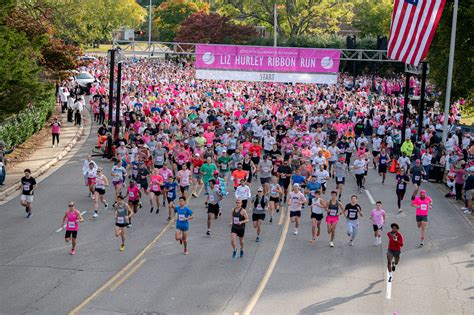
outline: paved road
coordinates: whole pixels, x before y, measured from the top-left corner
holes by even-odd
[[[1,206],[0,237],[0,282],[5,289],[0,291],[0,313],[64,314],[76,308],[81,314],[152,313],[171,313],[232,314],[249,310],[254,314],[312,314],[329,312],[342,313],[414,313],[467,314],[473,312],[474,286],[473,281],[474,251],[472,230],[433,184],[424,184],[434,201],[425,248],[418,248],[419,235],[412,210],[397,216],[392,175],[383,187],[371,169],[367,187],[374,199],[383,201],[388,222],[398,221],[406,238],[406,245],[388,299],[384,256],[387,239],[381,248],[372,246],[372,230],[366,214],[361,223],[361,230],[354,247],[349,247],[343,219],[338,226],[335,248],[329,248],[326,234],[314,245],[310,245],[310,224],[308,210],[304,211],[299,235],[293,235],[291,226],[285,234],[286,217],[276,217],[273,224],[265,223],[261,243],[254,243],[255,232],[248,224],[246,232],[246,258],[232,262],[229,235],[228,218],[234,199],[230,196],[224,203],[224,216],[215,222],[212,237],[206,237],[206,217],[202,198],[190,202],[196,217],[191,223],[188,257],[184,256],[174,240],[174,227],[167,224],[165,214],[149,214],[147,202],[133,222],[125,252],[118,251],[119,242],[113,235],[114,225],[112,211],[102,212],[97,220],[91,219],[92,203],[88,197],[81,173],[82,161],[95,143],[94,129],[91,136],[73,158],[40,184],[35,198],[33,219],[26,220],[17,198]],[[69,200],[74,200],[79,209],[88,212],[80,229],[77,255],[69,256],[62,232],[56,233]],[[366,194],[359,194],[359,202],[367,214],[372,205]],[[349,177],[344,202],[355,190],[355,181]],[[280,241],[284,245],[273,269],[271,264]],[[112,164],[95,159],[108,171]],[[261,286],[264,276],[270,276],[266,286]],[[110,188],[107,197],[112,199]],[[261,288],[260,296],[254,295]]]

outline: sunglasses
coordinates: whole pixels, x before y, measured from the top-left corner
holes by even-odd
[[[74,204],[69,204],[69,207],[74,207]]]

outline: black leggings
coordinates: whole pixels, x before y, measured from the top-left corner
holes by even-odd
[[[461,184],[455,183],[456,200],[462,200],[462,193],[464,184],[462,182]]]
[[[364,174],[355,174],[356,179],[358,188],[362,188],[363,186],[363,182]]]
[[[397,198],[397,203],[399,210],[401,207],[401,201],[403,200],[406,190],[398,190],[397,188],[396,192]]]
[[[57,134],[53,133],[52,136],[52,145],[55,145],[55,140],[56,138],[56,142],[59,146],[59,134]]]

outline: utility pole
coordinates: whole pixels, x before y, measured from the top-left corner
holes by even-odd
[[[407,72],[405,72],[406,80],[405,84],[404,97],[404,104],[402,121],[402,125],[401,144],[403,144],[405,140],[406,136],[406,125],[408,113],[409,93],[410,78],[410,74]]]
[[[118,136],[120,128],[120,120],[121,98],[121,83],[122,69],[122,65],[124,57],[122,52],[119,49],[117,52],[118,56],[117,60],[118,66],[117,83],[117,87],[116,108],[116,114],[115,125],[114,140],[118,139]]]
[[[114,84],[114,78],[115,60],[115,56],[116,50],[111,48],[108,52],[110,66],[109,71],[109,101],[108,106],[109,104],[108,113],[109,113],[108,118],[108,128],[111,133],[112,129],[112,124],[113,106]]]
[[[450,44],[450,50],[448,66],[448,73],[446,91],[445,101],[444,118],[442,140],[443,145],[446,142],[448,130],[450,104],[451,92],[452,79],[453,67],[454,60],[455,44],[456,36],[457,20],[458,4],[458,0],[454,1],[453,15],[451,35]]]
[[[422,74],[421,85],[419,109],[418,130],[417,141],[421,141],[422,132],[423,128],[423,117],[425,98],[426,83],[427,69],[427,63],[423,61],[422,66]]]
[[[151,39],[152,21],[152,0],[150,0],[149,5],[149,15],[148,32],[148,45],[151,46]]]

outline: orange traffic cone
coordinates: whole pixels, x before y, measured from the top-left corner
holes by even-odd
[[[391,165],[389,169],[389,172],[392,173],[396,173],[397,169],[397,165],[398,163],[396,159],[392,159]]]

